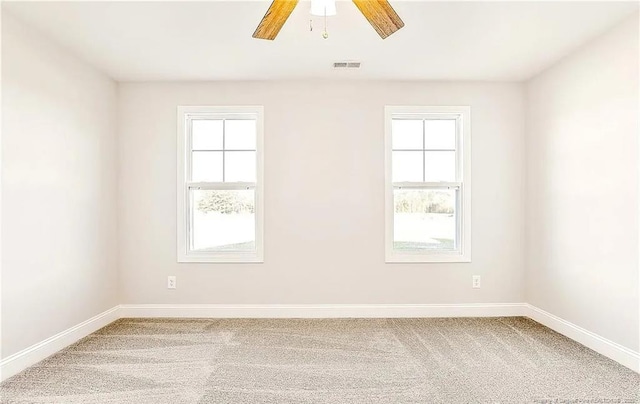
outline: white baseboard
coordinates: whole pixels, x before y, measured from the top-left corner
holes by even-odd
[[[482,317],[521,316],[525,314],[526,304],[522,303],[488,303],[486,304],[296,304],[292,305],[262,304],[233,305],[221,304],[180,304],[176,305],[160,304],[125,304],[120,306],[120,317],[127,318],[137,317],[154,318],[169,318],[173,317],[188,318],[360,318],[381,318],[442,317]]]
[[[37,363],[63,349],[84,337],[111,323],[119,318],[119,306],[114,307],[87,320],[40,342],[10,356],[0,361],[0,382],[10,377]]]
[[[640,353],[632,350],[585,329],[561,318],[529,304],[526,304],[526,316],[583,345],[639,373],[640,373]]]

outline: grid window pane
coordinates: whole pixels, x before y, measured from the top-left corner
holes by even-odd
[[[225,120],[225,149],[230,150],[256,150],[256,120]]]
[[[221,182],[223,179],[222,167],[223,169],[222,158],[222,152],[214,151],[194,151],[192,154],[192,182]]]
[[[425,151],[425,182],[434,182],[445,181],[452,182],[456,180],[456,170],[455,151]]]
[[[392,149],[400,149],[423,150],[423,120],[410,120],[394,119],[392,122]]]
[[[222,150],[223,146],[223,120],[198,119],[192,121],[192,150]]]
[[[393,249],[406,251],[415,250],[456,250],[456,208],[457,190],[430,189],[408,190],[395,190],[394,192],[394,230]]]
[[[192,250],[199,251],[224,252],[252,252],[256,250],[255,239],[255,192],[251,190],[191,190]]]
[[[423,182],[423,151],[394,151],[392,156],[392,160],[393,182]]]
[[[425,120],[425,149],[440,149],[455,150],[456,146],[456,120],[449,119],[443,120],[430,119],[432,120]]]
[[[256,182],[256,151],[238,151],[236,152],[225,152],[225,182]]]

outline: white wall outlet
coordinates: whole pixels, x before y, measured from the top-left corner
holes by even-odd
[[[479,275],[473,275],[472,278],[472,287],[475,288],[480,288],[481,286],[481,276]]]
[[[176,289],[176,276],[168,276],[167,283],[167,288],[170,289]]]

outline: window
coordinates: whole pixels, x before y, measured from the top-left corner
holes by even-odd
[[[385,207],[386,215],[386,262],[470,262],[471,240],[470,218],[471,210],[470,155],[470,107],[385,107],[386,197]]]
[[[178,107],[178,181],[177,186],[178,262],[263,262],[262,152],[263,107]]]

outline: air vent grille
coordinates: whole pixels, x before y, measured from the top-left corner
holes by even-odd
[[[342,62],[334,62],[332,66],[336,69],[359,69],[361,65],[361,63],[359,62],[346,61]]]

